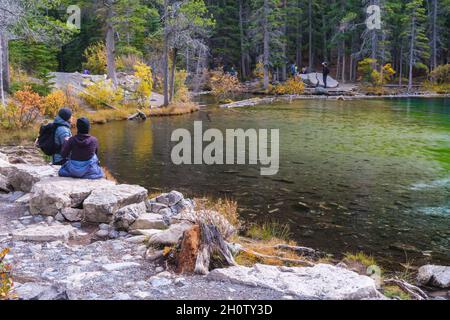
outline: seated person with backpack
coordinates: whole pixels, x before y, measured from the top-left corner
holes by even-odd
[[[38,139],[43,139],[45,141],[39,141],[40,146],[46,154],[52,156],[52,165],[61,165],[65,163],[66,159],[60,155],[60,151],[63,144],[68,139],[72,136],[71,127],[72,115],[72,111],[68,108],[63,108],[59,110],[59,111],[53,122],[49,125],[45,126],[41,131],[40,138]],[[48,130],[43,134],[42,130]]]
[[[98,146],[98,140],[93,136],[89,135],[90,125],[89,120],[83,117],[78,119],[76,124],[78,133],[66,141],[61,150],[61,156],[68,159],[66,163],[59,169],[59,176],[64,177],[69,177],[87,179],[99,179],[104,177],[104,174],[99,164],[99,160],[97,156]]]

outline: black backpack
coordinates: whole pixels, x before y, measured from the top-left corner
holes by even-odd
[[[61,146],[57,145],[55,142],[55,132],[59,125],[53,123],[49,123],[49,124],[42,125],[40,128],[39,136],[37,141],[37,145],[46,155],[50,156],[59,152],[61,148]]]

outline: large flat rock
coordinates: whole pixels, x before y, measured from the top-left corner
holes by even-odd
[[[84,200],[83,205],[86,221],[93,222],[99,222],[107,223],[113,220],[114,214],[120,209],[131,204],[140,203],[146,200],[148,192],[145,188],[135,185],[130,185],[122,184],[120,185],[113,185],[99,188],[92,191],[88,197]]]
[[[0,169],[0,173],[5,174],[5,172],[11,186],[17,191],[30,192],[34,184],[40,181],[45,178],[58,176],[58,171],[59,167],[47,165],[39,166],[24,164],[16,164],[9,167],[7,166]]]
[[[66,241],[75,236],[77,229],[69,225],[56,224],[49,226],[43,224],[39,224],[30,226],[24,229],[17,230],[12,233],[12,237],[14,241],[32,241],[41,242],[62,241]]]
[[[256,287],[262,287],[272,289],[285,294],[295,296],[300,299],[343,300],[378,299],[383,297],[376,289],[375,283],[373,279],[369,277],[360,275],[352,271],[326,264],[319,264],[312,267],[283,267],[257,264],[253,267],[237,266],[223,269],[216,269],[210,272],[206,278],[217,281],[229,281],[236,284],[241,284]]]
[[[85,199],[90,195],[93,190],[101,189],[106,187],[115,185],[115,183],[106,179],[92,180],[77,179],[71,178],[56,177],[41,180],[35,184],[32,190],[32,194],[30,200],[30,211],[32,214],[55,215],[64,208],[73,207],[80,207]]]

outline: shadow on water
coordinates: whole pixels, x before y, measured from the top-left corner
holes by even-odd
[[[392,99],[343,101],[312,100],[298,101],[293,103],[224,110],[211,106],[198,113],[176,117],[153,118],[145,122],[114,122],[94,127],[93,134],[100,139],[100,155],[102,163],[122,182],[144,185],[151,191],[176,189],[191,195],[229,196],[237,200],[244,220],[249,222],[273,219],[288,223],[297,242],[339,255],[344,252],[360,250],[372,254],[387,263],[391,261],[424,263],[428,261],[450,263],[450,108],[448,99]],[[195,120],[203,120],[203,129],[216,128],[223,132],[228,128],[274,128],[280,130],[280,170],[276,176],[260,176],[260,165],[173,165],[170,154],[175,143],[169,142],[173,129],[185,128],[192,132]]]

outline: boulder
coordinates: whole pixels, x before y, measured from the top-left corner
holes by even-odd
[[[441,288],[450,288],[450,266],[429,265],[425,265],[420,267],[418,271],[417,280],[421,285],[430,286]]]
[[[380,299],[384,297],[376,289],[375,281],[371,277],[360,275],[352,271],[325,264],[318,264],[313,267],[283,267],[258,264],[252,267],[237,266],[221,269],[216,269],[210,272],[207,277],[209,280],[220,281],[229,281],[236,284],[258,287],[268,288],[279,292],[283,294],[295,296],[300,299],[341,300]]]
[[[90,195],[84,200],[83,205],[85,212],[85,219],[89,222],[109,222],[113,220],[113,215],[120,209],[128,205],[144,202],[147,197],[147,191],[145,188],[135,185],[129,185],[123,184],[121,185],[114,185],[98,188],[92,191]]]
[[[128,230],[133,223],[142,215],[146,213],[146,206],[145,202],[141,202],[126,206],[120,209],[115,213],[114,218],[114,225],[117,229],[122,230]]]
[[[16,230],[12,232],[12,237],[14,241],[25,241],[48,242],[61,240],[62,241],[66,241],[75,236],[77,229],[69,225],[56,224],[49,226],[42,224],[38,224],[36,225],[32,225],[24,229]]]
[[[71,222],[81,222],[84,217],[84,211],[83,209],[69,208],[63,208],[61,211],[61,215],[67,220]]]
[[[176,204],[170,207],[171,210],[174,215],[176,215],[185,212],[194,211],[195,209],[195,204],[193,200],[189,199],[183,199]]]
[[[169,193],[164,193],[156,197],[156,202],[161,203],[168,206],[173,206],[182,200],[184,197],[180,192],[176,191],[172,191]]]
[[[140,215],[132,224],[130,228],[131,230],[142,229],[166,229],[167,227],[162,215],[149,213],[145,213],[145,214]]]
[[[180,223],[171,225],[168,229],[155,234],[150,237],[148,243],[156,245],[176,245],[179,241],[185,231],[191,228],[192,224],[188,222],[184,222]]]
[[[38,166],[25,164],[17,164],[13,166],[13,169],[8,170],[7,176],[12,187],[17,191],[30,192],[34,184],[40,181],[45,178],[58,176],[58,167],[46,165],[42,166]]]
[[[142,235],[146,237],[147,238],[149,238],[153,236],[162,232],[163,232],[162,230],[158,229],[137,229],[131,231],[131,234],[136,235]]]
[[[146,203],[147,211],[151,213],[159,213],[160,210],[168,208],[168,206],[164,204],[156,202],[156,200],[147,200]]]
[[[140,264],[135,262],[121,262],[117,263],[112,263],[103,265],[102,268],[105,271],[109,271],[109,272],[113,271],[117,271],[126,270],[132,268],[140,267]]]
[[[113,186],[114,182],[105,179],[93,180],[78,179],[70,178],[56,177],[54,178],[41,180],[35,184],[32,190],[32,195],[30,199],[30,211],[32,214],[55,215],[64,208],[73,207],[81,207],[83,202],[91,193],[95,189],[104,188],[108,186]]]
[[[10,192],[11,190],[9,188],[9,182],[6,176],[0,174],[0,192]]]
[[[6,162],[9,162],[8,157],[8,156],[3,153],[0,152],[0,160],[2,160]]]
[[[22,284],[15,288],[14,292],[20,300],[69,300],[67,293],[64,289],[60,288],[55,285],[41,283],[27,282],[29,283]]]

